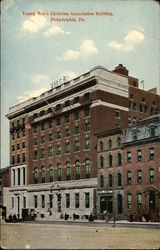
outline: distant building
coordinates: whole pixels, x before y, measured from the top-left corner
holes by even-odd
[[[141,220],[143,216],[146,220],[157,221],[159,220],[160,212],[160,114],[141,121],[137,125],[127,129],[127,132],[124,144],[123,143],[124,155],[124,165],[123,174],[124,194],[125,198],[124,203],[124,211],[125,215],[129,217],[132,214],[135,220]]]
[[[72,80],[63,83],[37,97],[28,100],[24,102],[11,107],[7,116],[10,122],[10,163],[11,183],[10,187],[5,189],[5,197],[4,202],[7,207],[7,213],[15,213],[21,217],[23,208],[34,209],[37,216],[43,215],[48,216],[49,209],[56,217],[61,213],[75,214],[83,215],[97,212],[97,139],[96,135],[108,130],[119,128],[125,128],[134,123],[140,119],[159,112],[160,108],[160,98],[158,94],[142,90],[138,88],[138,79],[132,77],[128,75],[128,70],[121,64],[112,71],[108,71],[105,67],[98,66],[78,77]]]
[[[3,205],[4,196],[3,193],[3,188],[5,187],[9,187],[10,185],[10,170],[9,172],[10,167],[6,167],[4,168],[0,168],[0,205]]]

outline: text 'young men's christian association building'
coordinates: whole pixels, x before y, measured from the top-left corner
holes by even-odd
[[[97,191],[98,183],[99,164],[97,162],[97,136],[105,131],[122,128],[124,129],[141,119],[160,112],[160,97],[156,94],[155,89],[149,91],[145,91],[138,88],[138,79],[128,76],[128,70],[121,64],[112,71],[108,71],[105,67],[98,66],[92,69],[88,72],[74,79],[52,89],[36,97],[14,106],[10,108],[7,117],[10,121],[10,170],[11,186],[4,190],[5,195],[4,204],[7,208],[7,214],[17,213],[21,218],[23,208],[34,209],[36,216],[44,215],[47,216],[50,209],[55,216],[61,213],[87,215],[91,213],[97,214],[101,212],[97,209],[99,200]],[[122,200],[124,191],[121,190]],[[122,131],[123,136],[122,141],[125,135]]]

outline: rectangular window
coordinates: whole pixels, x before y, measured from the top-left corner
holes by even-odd
[[[61,145],[57,145],[56,150],[56,155],[61,155]]]
[[[142,207],[142,193],[138,193],[137,196],[137,205],[138,209],[141,209]]]
[[[25,177],[26,179],[25,174],[25,167],[23,167],[23,185],[25,185]]]
[[[133,140],[137,140],[137,131],[134,131],[133,134]]]
[[[12,134],[12,140],[15,140],[15,134]]]
[[[80,98],[78,97],[80,96],[78,96],[74,98],[74,103],[79,103]]]
[[[18,153],[17,158],[17,163],[20,163],[20,155]]]
[[[79,120],[80,114],[79,116],[79,112],[76,112],[74,115],[74,120]]]
[[[79,201],[79,193],[75,193],[75,208],[79,208],[79,204],[80,206]]]
[[[89,100],[90,98],[90,93],[88,92],[84,94],[84,98],[85,100]]]
[[[89,193],[85,193],[85,208],[89,208],[90,206],[90,193],[88,192]]]
[[[53,154],[53,149],[54,148],[50,147],[48,149],[48,155],[50,158]]]
[[[43,110],[41,111],[40,112],[40,116],[44,116],[45,112],[44,114],[44,110]]]
[[[68,143],[66,143],[66,148],[65,146],[66,151],[65,149],[66,153],[70,153],[70,144]]]
[[[88,139],[85,139],[85,149],[89,149],[90,147],[90,139],[86,138]]]
[[[41,159],[45,157],[45,151],[46,150],[42,149],[40,151],[40,157]]]
[[[20,144],[17,144],[17,150],[20,150]]]
[[[142,112],[143,112],[143,105],[141,103],[139,106],[139,111]]]
[[[33,144],[34,142],[34,145],[37,145],[37,138],[35,136],[34,140]]]
[[[115,117],[118,118],[120,117],[120,111],[121,110],[117,109],[115,111]]]
[[[41,136],[41,142],[42,144],[45,143],[45,136]]]
[[[87,107],[84,111],[84,117],[88,117],[90,114],[90,109],[88,108]]]
[[[70,105],[70,100],[66,100],[68,101],[65,101],[65,107],[71,106]]]
[[[68,193],[66,193],[66,208],[70,208],[70,194]]]
[[[62,134],[61,133],[59,130],[56,135],[57,140],[58,139],[61,139]]]
[[[154,169],[150,169],[149,171],[149,175],[150,183],[154,183]]]
[[[142,152],[143,151],[139,150],[137,152],[137,161],[140,162],[142,161]]]
[[[70,115],[69,114],[65,116],[65,122],[68,123],[70,122]]]
[[[131,163],[131,152],[127,152],[127,162],[130,163]]]
[[[36,133],[37,133],[37,128],[36,124],[33,128],[33,132]]]
[[[75,145],[74,150],[77,151],[75,152],[80,151],[80,142],[79,141],[75,141]]]
[[[68,127],[66,130],[66,137],[69,137],[70,135],[70,129]]]
[[[17,132],[17,139],[21,138],[20,137],[20,132]]]
[[[53,139],[53,138],[52,134],[49,134],[48,137],[48,141],[52,141]]]
[[[37,208],[38,206],[38,196],[36,195],[34,195],[34,208]]]
[[[61,108],[61,104],[57,104],[56,107],[56,111],[59,111]]]
[[[23,208],[26,208],[26,197],[23,197]]]
[[[154,148],[150,148],[150,160],[154,160],[154,154],[155,156]]]
[[[12,145],[12,151],[15,151],[15,145]]]
[[[87,123],[85,125],[85,132],[91,131],[90,130],[90,125],[91,124]]]
[[[38,158],[38,151],[36,149],[34,152],[34,160],[37,160]]]
[[[52,127],[52,121],[51,119],[48,123],[48,128],[51,129]]]
[[[41,207],[44,208],[45,208],[45,195],[43,193],[41,196]]]
[[[74,132],[75,136],[77,134],[79,134],[79,126],[76,126]]]
[[[26,161],[25,157],[25,153],[23,153],[22,156],[22,162],[25,162]]]
[[[24,150],[25,146],[25,142],[22,142],[22,147]]]
[[[43,132],[44,128],[44,123],[41,123],[41,129]]]
[[[12,156],[12,164],[15,164],[15,156]]]
[[[133,110],[136,110],[136,103],[133,103]]]
[[[14,197],[12,197],[11,200],[11,207],[13,210],[14,206]]]
[[[150,134],[151,136],[155,136],[155,129],[156,128],[152,127],[150,129]]]
[[[137,172],[137,183],[140,184],[142,183],[142,172],[143,171],[139,170]]]
[[[148,111],[148,106],[145,106],[144,111],[146,114]]]
[[[131,193],[128,193],[127,196],[127,208],[130,209],[132,208],[132,197]]]
[[[60,126],[61,125],[61,121],[60,118],[57,118],[56,121],[56,126]]]
[[[37,118],[37,113],[34,113],[33,116],[34,119]]]
[[[53,195],[51,194],[49,194],[49,207],[52,208],[53,208]]]

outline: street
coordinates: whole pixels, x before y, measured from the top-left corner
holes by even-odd
[[[103,226],[88,226],[69,224],[54,224],[20,223],[6,223],[1,225],[1,244],[2,248],[7,249],[160,249],[160,230],[158,229],[117,228],[107,227]]]

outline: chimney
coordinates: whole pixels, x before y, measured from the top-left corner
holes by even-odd
[[[126,67],[123,66],[123,64],[120,64],[116,67],[115,68],[112,72],[113,72],[123,75],[128,76],[129,72],[126,68]]]

